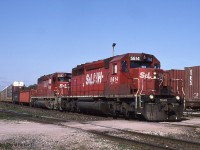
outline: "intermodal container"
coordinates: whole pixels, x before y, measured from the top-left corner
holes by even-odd
[[[191,67],[185,67],[185,90],[186,98],[185,96],[186,100],[186,107],[190,107],[194,108],[195,107],[200,107],[200,66],[195,66]]]

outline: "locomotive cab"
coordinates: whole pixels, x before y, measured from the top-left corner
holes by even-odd
[[[57,96],[68,95],[69,95],[69,86],[71,79],[71,74],[63,73],[53,73],[55,74],[46,75],[39,78],[38,81],[37,95],[40,96],[49,96],[49,97],[57,95]]]
[[[131,94],[131,95],[140,93],[141,94],[145,94],[149,93],[150,95],[153,91],[153,93],[158,92],[158,88],[161,83],[159,82],[162,82],[163,72],[160,68],[160,63],[154,56],[147,54],[142,54],[129,54],[118,56],[115,57],[110,63],[110,71],[108,71],[113,73],[111,74],[110,75],[110,88],[108,93],[113,94],[118,94],[126,96]],[[146,83],[144,85],[144,79]]]
[[[71,74],[63,73],[62,73],[55,75],[52,79],[52,84],[54,87],[53,86],[54,91],[54,95],[59,96],[66,96],[70,94],[70,86],[71,78]]]

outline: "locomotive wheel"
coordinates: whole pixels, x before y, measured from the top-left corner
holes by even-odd
[[[59,111],[62,112],[64,111],[60,105],[59,107]]]
[[[119,118],[119,112],[117,111],[116,110],[113,114],[113,119],[115,119]]]
[[[54,108],[53,102],[49,100],[46,102],[46,107],[51,110]]]
[[[32,99],[31,102],[29,104],[30,107],[35,107],[34,102]]]
[[[130,115],[129,111],[127,111],[125,117],[126,120],[129,120],[130,119]]]
[[[130,118],[130,114],[128,110],[125,110],[127,109],[123,107],[122,110],[123,117],[127,120],[131,119]]]

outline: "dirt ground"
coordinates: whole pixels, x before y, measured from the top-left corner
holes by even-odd
[[[1,120],[0,123],[0,137],[1,149],[37,149],[50,150],[57,149],[61,150],[68,149],[66,150],[77,149],[116,149],[116,145],[118,147],[117,143],[113,143],[109,141],[95,137],[96,136],[82,131],[55,125],[37,123],[25,121],[9,121]]]
[[[16,112],[25,113],[33,116],[29,119],[29,117],[23,118],[19,117],[10,115],[6,115],[0,112],[0,149],[7,150],[5,149],[22,150],[81,150],[116,150],[133,149],[133,147],[129,147],[127,144],[121,143],[118,141],[114,141],[110,139],[106,139],[98,135],[94,134],[88,131],[102,131],[117,133],[121,130],[133,131],[157,135],[173,137],[188,140],[200,142],[200,118],[186,118],[180,122],[149,122],[133,120],[129,120],[119,119],[115,120],[111,118],[100,117],[96,116],[87,115],[74,113],[65,113],[57,111],[51,111],[43,109],[39,109],[27,107],[23,107],[19,105],[7,104],[2,103],[0,106],[1,109],[10,110],[15,110]],[[60,118],[66,122],[56,122],[42,121],[43,123],[34,122],[36,120],[43,120],[42,116],[57,118]],[[134,145],[134,149],[141,149]]]
[[[14,149],[18,150],[25,149],[31,149],[36,150],[40,149],[45,150],[51,150],[55,149],[62,150],[79,150],[77,149],[86,150],[91,149],[100,150],[112,150],[130,149],[124,145],[120,145],[119,143],[108,140],[97,136],[86,131],[89,130],[99,130],[103,131],[110,130],[125,129],[129,131],[135,131],[160,135],[168,135],[177,137],[182,138],[184,137],[190,139],[195,138],[193,139],[199,140],[200,126],[200,119],[192,119],[184,121],[177,123],[155,123],[135,121],[119,120],[92,121],[83,123],[75,122],[74,121],[70,122],[62,123],[61,125],[45,124],[19,120],[0,120],[0,149]],[[193,128],[185,126],[175,126],[172,124],[190,124],[194,125],[194,122],[197,127]]]
[[[82,124],[74,122],[64,123],[68,126],[73,127],[77,127],[86,130],[111,130],[115,129],[118,130],[122,130],[138,132],[149,134],[164,136],[172,137],[181,139],[186,140],[190,140],[198,142],[200,141],[200,118],[189,118],[191,119],[179,122],[149,122],[133,120],[129,121],[130,120],[115,120],[95,121],[88,121],[88,126],[86,123]]]

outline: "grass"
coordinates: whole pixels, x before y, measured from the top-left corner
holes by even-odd
[[[0,144],[0,149],[7,150],[12,150],[12,144],[8,143],[2,144],[1,142]]]
[[[8,115],[3,113],[0,113],[0,120],[16,120],[17,118],[13,116]]]

